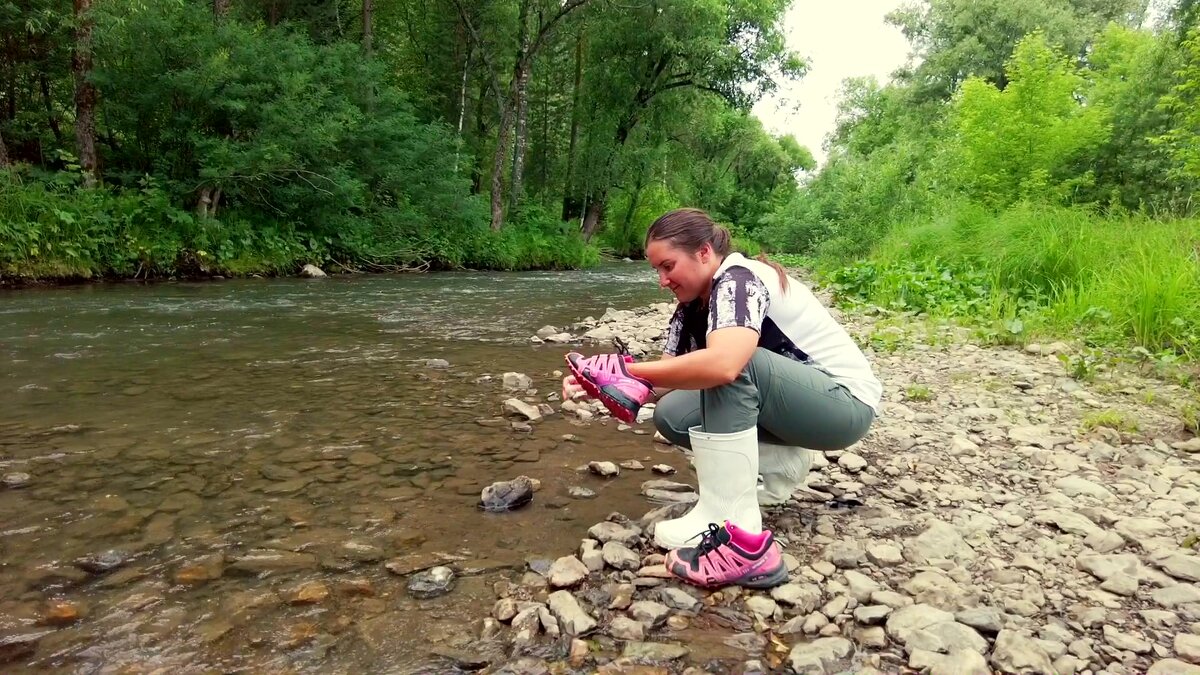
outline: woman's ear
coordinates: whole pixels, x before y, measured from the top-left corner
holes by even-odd
[[[703,264],[707,264],[713,253],[713,249],[710,242],[706,242],[697,252],[698,259]]]

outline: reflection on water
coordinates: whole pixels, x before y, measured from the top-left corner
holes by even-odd
[[[233,671],[373,672],[412,669],[434,650],[467,643],[475,629],[467,620],[487,613],[495,578],[533,558],[556,557],[575,548],[589,526],[616,509],[638,516],[648,507],[638,495],[639,477],[607,482],[573,470],[590,459],[663,459],[646,434],[618,433],[613,426],[580,427],[554,416],[524,434],[490,421],[502,414],[499,374],[513,369],[531,375],[540,398],[557,389],[563,346],[529,344],[528,337],[545,323],[561,326],[590,314],[667,299],[645,263],[625,263],[587,272],[498,274],[464,273],[313,280],[245,280],[196,284],[102,285],[2,293],[0,301],[0,474],[29,473],[27,487],[0,490],[0,636],[27,635],[29,649],[0,648],[1,669],[72,672]],[[433,600],[412,600],[384,562],[420,567],[440,559],[477,573],[460,579],[453,593]],[[510,514],[484,514],[474,508],[483,485],[524,473],[543,481],[533,505]],[[566,495],[571,485],[589,485],[599,498],[577,502]],[[429,367],[432,358],[448,360],[450,368]],[[562,440],[570,432],[584,442]]]

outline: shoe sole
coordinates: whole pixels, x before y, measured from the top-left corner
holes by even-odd
[[[601,401],[614,416],[626,423],[635,423],[637,414],[628,408],[632,402],[627,397],[612,395],[597,387],[586,377],[582,373],[569,358],[564,357],[570,370],[577,381],[589,395]],[[641,407],[634,405],[634,410]]]
[[[787,583],[789,579],[786,565],[781,563],[776,569],[765,575],[755,575],[746,580],[738,579],[722,581],[710,584],[674,574],[670,569],[669,564],[667,567],[668,571],[674,578],[702,588],[718,588],[724,586],[735,585],[751,589],[770,589]]]

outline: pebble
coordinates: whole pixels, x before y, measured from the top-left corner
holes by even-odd
[[[16,489],[23,488],[29,485],[32,480],[31,474],[20,472],[12,472],[4,475],[0,482],[5,487],[11,489]]]

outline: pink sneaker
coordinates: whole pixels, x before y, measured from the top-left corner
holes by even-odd
[[[756,536],[745,531],[726,520],[723,528],[712,522],[698,546],[675,549],[667,553],[665,564],[671,574],[687,582],[703,587],[715,587],[734,584],[749,588],[763,589],[777,586],[787,582],[788,574],[779,549],[771,532],[766,530]]]
[[[595,361],[586,359],[579,354],[573,352],[566,355],[566,359],[580,385],[592,396],[600,400],[613,415],[626,423],[635,423],[640,407],[653,396],[652,385],[644,379],[631,375],[624,366],[632,359],[619,358],[618,354],[608,354],[606,359]]]

